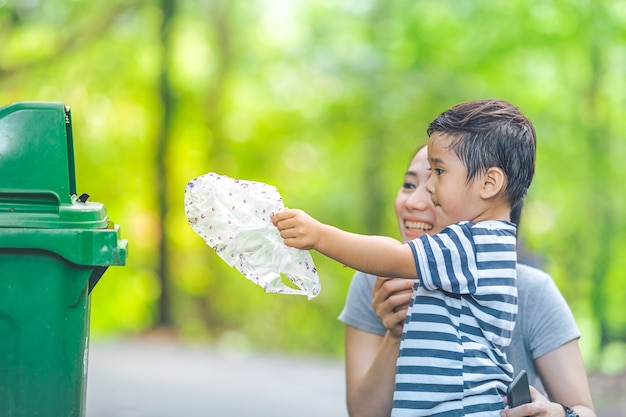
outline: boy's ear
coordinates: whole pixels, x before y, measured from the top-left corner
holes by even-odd
[[[498,195],[502,191],[503,191],[506,185],[506,176],[501,168],[494,167],[488,168],[483,177],[483,183],[481,189],[481,197],[484,199],[489,199]]]

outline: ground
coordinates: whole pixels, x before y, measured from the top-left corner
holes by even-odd
[[[346,417],[343,361],[335,359],[263,354],[251,352],[234,352],[224,349],[184,345],[171,340],[153,339],[90,344],[86,417],[169,417],[183,415],[187,417],[223,416],[290,417]],[[593,374],[589,378],[598,417],[626,417],[626,374],[608,376]]]
[[[599,417],[622,417],[626,416],[626,373],[612,375],[592,374],[588,377],[596,410]]]

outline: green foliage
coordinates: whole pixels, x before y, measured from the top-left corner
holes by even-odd
[[[182,205],[183,191],[188,180],[211,171],[277,185],[287,206],[304,208],[320,219],[354,231],[397,236],[392,202],[411,153],[424,141],[427,122],[449,106],[468,99],[500,97],[517,104],[535,123],[539,141],[537,171],[523,214],[522,236],[529,250],[557,282],[586,332],[585,352],[591,364],[603,364],[597,355],[601,346],[623,346],[626,336],[624,307],[626,265],[620,254],[626,250],[625,195],[619,191],[626,180],[626,169],[619,159],[626,153],[625,130],[626,7],[618,1],[572,1],[514,0],[503,2],[469,1],[276,1],[180,0],[175,3],[171,45],[160,44],[161,9],[155,1],[0,1],[0,104],[29,100],[62,101],[73,108],[78,189],[104,204],[130,243],[127,267],[110,269],[92,294],[92,336],[109,337],[142,332],[159,325],[159,297],[167,291],[174,326],[184,337],[215,342],[228,339],[261,349],[305,350],[338,355],[343,351],[343,326],[336,319],[342,307],[352,271],[314,254],[322,282],[322,294],[312,302],[300,297],[268,295],[228,267],[188,228]],[[156,145],[164,109],[159,90],[164,50],[172,89],[173,116],[166,149],[165,172],[158,171]],[[158,268],[160,239],[167,241],[167,287],[161,287]],[[167,177],[165,218],[159,218],[157,183]]]

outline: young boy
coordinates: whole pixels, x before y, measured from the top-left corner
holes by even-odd
[[[435,205],[437,224],[447,227],[435,236],[425,235],[406,244],[385,237],[356,235],[321,223],[299,210],[285,210],[274,214],[273,221],[287,245],[302,249],[313,249],[350,267],[373,275],[417,278],[404,329],[397,366],[392,416],[499,416],[504,407],[502,398],[513,375],[512,367],[507,363],[503,350],[510,342],[517,312],[516,267],[516,226],[510,222],[510,212],[523,198],[534,174],[536,140],[533,125],[516,107],[502,100],[483,100],[462,103],[442,113],[429,126],[428,158],[431,171],[426,187]]]

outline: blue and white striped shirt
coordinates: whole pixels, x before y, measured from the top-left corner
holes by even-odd
[[[500,221],[486,221],[477,223],[462,222],[449,226],[435,236],[425,235],[410,242],[420,278],[416,282],[404,327],[397,367],[392,417],[425,416],[499,416],[504,407],[502,398],[514,372],[503,351],[510,343],[517,313],[516,262],[516,229],[513,224]]]

